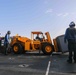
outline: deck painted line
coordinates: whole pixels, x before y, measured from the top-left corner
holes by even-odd
[[[51,61],[49,61],[48,64],[47,69],[45,75],[48,75],[49,74],[50,66]]]

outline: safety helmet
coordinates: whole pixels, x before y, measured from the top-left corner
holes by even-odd
[[[68,25],[71,27],[75,26],[75,23],[73,21]]]
[[[7,34],[11,34],[11,32],[9,31],[7,31]]]

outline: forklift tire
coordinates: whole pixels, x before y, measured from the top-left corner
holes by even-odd
[[[51,55],[53,51],[53,45],[49,43],[45,42],[47,43],[43,43],[42,45],[42,49],[43,53],[47,55]]]
[[[13,52],[16,54],[21,54],[23,52],[22,47],[22,45],[18,43],[15,43],[12,47]]]

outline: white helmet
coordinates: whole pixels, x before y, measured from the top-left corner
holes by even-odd
[[[70,28],[71,26],[75,26],[75,23],[73,21],[69,24]]]

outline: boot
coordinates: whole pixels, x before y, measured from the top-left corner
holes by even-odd
[[[73,61],[68,59],[67,62],[69,63],[73,63],[71,62]]]

